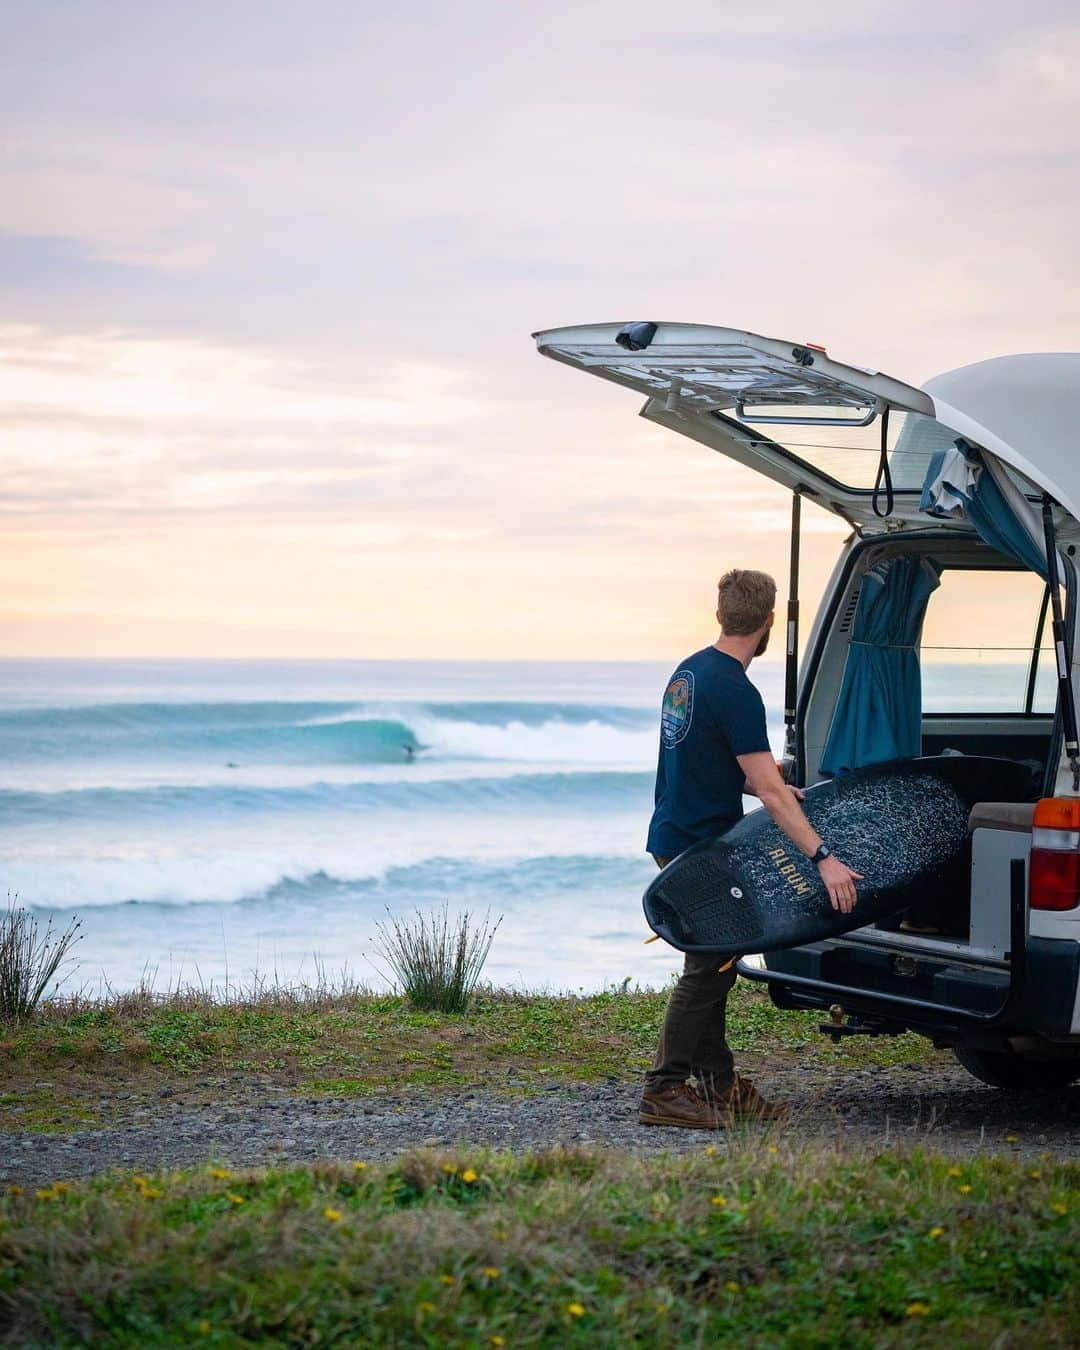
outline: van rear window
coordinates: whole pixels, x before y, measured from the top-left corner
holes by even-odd
[[[727,414],[714,413],[731,433],[749,444],[774,447],[779,453],[815,474],[849,491],[871,491],[876,477],[880,453],[881,424],[877,418],[869,426],[834,426],[754,424],[740,421]],[[890,463],[895,491],[919,494],[933,452],[951,447],[959,434],[932,418],[917,413],[891,412],[889,428]],[[798,415],[799,408],[778,406],[756,410],[769,415]],[[816,407],[812,414],[823,416],[831,410]],[[1029,483],[1017,482],[1023,491],[1034,492]]]
[[[1032,572],[959,568],[946,568],[941,575],[941,586],[931,595],[924,621],[921,648],[923,713],[1053,713],[1056,699],[1055,667],[1049,617],[1035,643],[1046,586]]]

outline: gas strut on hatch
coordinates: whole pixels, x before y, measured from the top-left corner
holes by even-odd
[[[799,600],[799,574],[801,519],[801,491],[797,488],[793,491],[791,527],[789,584],[787,618],[784,717],[786,730],[785,737],[785,754],[794,757],[797,692],[797,659]]]

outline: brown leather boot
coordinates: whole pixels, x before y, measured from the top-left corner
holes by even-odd
[[[714,1097],[715,1110],[723,1125],[740,1120],[776,1121],[786,1119],[790,1111],[789,1103],[770,1103],[763,1098],[749,1079],[736,1074],[732,1084]]]
[[[640,1123],[690,1129],[706,1129],[715,1130],[722,1127],[726,1122],[710,1104],[688,1083],[673,1085],[658,1092],[645,1092],[641,1100],[639,1116]]]

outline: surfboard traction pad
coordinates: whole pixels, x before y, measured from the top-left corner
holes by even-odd
[[[798,850],[760,807],[719,839],[694,846],[671,863],[651,884],[644,897],[646,918],[653,930],[679,950],[735,953],[760,952],[798,945],[855,928],[887,916],[960,883],[957,863],[967,870],[969,810],[976,800],[1016,800],[1029,786],[1027,771],[1009,761],[957,756],[875,766],[808,789],[802,808],[836,856],[861,874],[855,908],[848,916],[833,910],[816,866]],[[956,779],[965,780],[966,791],[958,790]]]

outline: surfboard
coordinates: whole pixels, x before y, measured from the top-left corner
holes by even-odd
[[[849,915],[833,910],[817,868],[787,838],[762,807],[750,813],[721,837],[692,846],[667,865],[646,889],[643,902],[647,922],[656,934],[681,951],[742,955],[792,947],[834,936],[900,912],[918,899],[921,913],[938,895],[943,899],[969,884],[970,848],[967,820],[974,803],[1033,800],[1031,767],[1008,760],[957,755],[905,760],[867,767],[807,789],[802,808],[833,853],[865,878],[857,884],[857,902]]]

